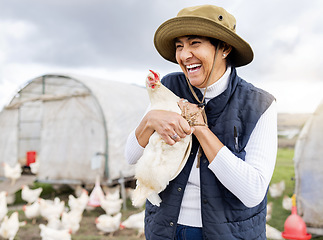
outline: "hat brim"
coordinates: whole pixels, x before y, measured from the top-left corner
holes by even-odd
[[[241,66],[246,65],[253,60],[253,52],[249,44],[234,32],[227,28],[209,19],[201,17],[191,16],[183,16],[170,19],[163,23],[157,30],[154,37],[154,43],[157,50],[162,57],[172,62],[177,63],[175,55],[176,50],[175,45],[174,39],[178,37],[190,35],[194,35],[215,38],[227,43],[233,47],[231,54],[231,62],[237,67]]]

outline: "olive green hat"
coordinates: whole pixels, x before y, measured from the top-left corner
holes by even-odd
[[[194,35],[214,38],[225,42],[233,47],[231,54],[231,62],[237,67],[246,65],[253,60],[253,52],[249,44],[236,34],[236,19],[223,8],[211,5],[203,5],[201,6],[197,6],[185,8],[180,11],[177,16],[168,20],[159,26],[154,37],[154,43],[157,50],[163,58],[172,62],[176,63],[175,52],[176,52],[174,39],[181,36]]]

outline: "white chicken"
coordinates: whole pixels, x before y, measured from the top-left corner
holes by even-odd
[[[120,224],[120,228],[122,229],[126,228],[135,229],[139,232],[138,233],[137,237],[139,237],[144,234],[144,226],[145,210],[144,210],[140,212],[132,215],[130,216],[124,221]]]
[[[40,235],[42,239],[43,240],[71,240],[71,230],[67,229],[54,229],[42,224],[39,225],[40,231]]]
[[[47,219],[47,224],[46,226],[53,229],[59,230],[63,229],[62,224],[60,217],[56,216],[51,216],[51,217]]]
[[[65,208],[65,202],[60,200],[57,196],[54,200],[54,201],[47,200],[40,198],[39,197],[40,211],[40,215],[43,217],[47,220],[53,217],[55,217],[59,218],[61,215]]]
[[[269,192],[271,197],[273,198],[277,198],[281,196],[282,196],[283,193],[285,189],[285,181],[283,180],[277,183],[274,183],[269,186]]]
[[[123,200],[119,198],[115,200],[114,199],[110,199],[105,197],[101,197],[100,200],[100,205],[108,215],[112,215],[116,214],[120,212],[122,206]]]
[[[70,208],[70,210],[76,210],[82,212],[84,211],[88,203],[89,199],[88,191],[84,189],[83,189],[81,194],[78,198],[71,194],[68,196],[69,200],[68,199],[68,204]]]
[[[271,220],[273,208],[273,202],[269,202],[268,204],[267,202],[267,209],[266,220],[267,222]]]
[[[278,230],[267,224],[266,225],[266,236],[268,239],[275,240],[280,240],[285,239],[282,237],[282,233]]]
[[[70,185],[70,188],[71,186],[74,190],[74,193],[76,197],[80,197],[83,192],[84,189],[85,191],[85,188],[81,185]]]
[[[286,210],[291,211],[292,209],[292,198],[287,196],[288,195],[284,195],[282,202],[282,207]]]
[[[9,179],[11,180],[11,185],[14,185],[17,179],[19,179],[21,177],[22,169],[20,163],[17,162],[15,166],[11,167],[8,163],[4,162],[3,161],[4,172],[4,176]]]
[[[120,185],[116,185],[118,186],[112,187],[103,186],[103,190],[105,194],[105,198],[107,199],[116,200],[120,198]]]
[[[7,215],[6,215],[3,220],[0,227],[0,236],[1,236],[6,239],[13,240],[15,237],[18,231],[20,226],[23,226],[27,223],[25,222],[19,222],[18,216],[18,212],[13,212],[9,218]]]
[[[8,206],[9,205],[13,205],[15,203],[16,199],[16,197],[15,193],[16,192],[12,193],[9,195],[8,193],[6,197],[7,201]]]
[[[81,212],[77,210],[73,210],[68,212],[63,212],[61,218],[61,224],[64,230],[65,229],[70,229],[72,234],[76,233],[79,229],[80,227],[80,223],[82,219],[82,212]]]
[[[31,173],[36,174],[34,175],[38,174],[40,165],[40,161],[38,160],[34,161],[36,162],[30,163],[29,167],[30,165],[30,169]]]
[[[104,233],[110,233],[110,236],[113,236],[113,233],[119,229],[122,215],[120,212],[114,216],[111,216],[106,214],[100,215],[100,216],[96,218],[95,223],[97,228]]]
[[[126,194],[126,198],[131,199],[133,199],[133,195],[134,189],[130,187],[129,187],[125,189]]]
[[[7,201],[7,192],[5,191],[1,191],[0,194],[0,223],[2,219],[6,216],[8,212]]]
[[[135,168],[135,176],[137,180],[136,184],[136,188],[133,194],[133,205],[138,207],[143,205],[147,198],[154,205],[159,206],[162,201],[158,194],[165,189],[169,182],[177,176],[184,166],[188,158],[191,147],[191,135],[189,135],[172,145],[166,144],[157,132],[154,132],[151,136],[142,156],[138,161]],[[161,84],[158,74],[151,71],[147,78],[146,85],[151,104],[151,110],[163,110],[175,112],[181,115],[181,110],[178,105],[180,98],[173,93],[171,91]]]
[[[39,197],[43,190],[43,188],[41,187],[34,189],[30,189],[27,185],[23,185],[21,189],[22,189],[21,194],[21,198],[29,204],[33,203],[38,200]]]
[[[32,224],[34,224],[36,223],[36,219],[40,216],[40,205],[38,201],[35,201],[35,202],[29,205],[24,205],[23,208],[24,213],[27,219],[32,219]]]

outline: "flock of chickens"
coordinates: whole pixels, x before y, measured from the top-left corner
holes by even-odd
[[[78,198],[71,194],[68,197],[67,204],[59,198],[55,196],[54,200],[44,199],[39,196],[43,190],[41,187],[34,189],[29,188],[26,184],[21,188],[21,197],[27,203],[23,207],[23,211],[26,217],[32,224],[36,224],[37,219],[45,219],[39,225],[41,240],[71,240],[73,235],[79,230],[83,212],[92,210],[94,207],[89,206],[89,196],[88,191],[82,188],[77,191]],[[113,235],[117,230],[127,228],[136,229],[138,232],[138,236],[142,235],[144,231],[144,211],[132,215],[122,222],[121,219],[122,215],[121,210],[123,201],[120,198],[120,191],[119,186],[112,188],[104,188],[105,194],[100,197],[100,204],[105,213],[97,217],[95,221],[96,227],[100,233]],[[20,227],[26,225],[26,221],[19,222],[18,211],[8,214],[7,195],[6,191],[0,191],[0,236],[4,239],[13,240],[18,232]]]
[[[33,225],[39,217],[46,220],[47,224],[39,224],[41,240],[70,240],[72,235],[76,233],[80,228],[80,224],[84,210],[91,210],[91,207],[88,205],[90,197],[87,190],[81,189],[76,191],[78,198],[73,195],[69,195],[67,205],[57,197],[51,200],[40,198],[43,188],[30,189],[27,185],[23,185],[21,191],[21,197],[27,203],[22,207],[26,218],[30,220]],[[105,212],[105,214],[98,216],[95,221],[96,228],[101,232],[112,234],[119,229],[132,228],[138,230],[138,237],[144,233],[144,211],[132,215],[123,222],[121,220],[122,214],[120,213],[123,201],[120,197],[120,188],[119,186],[112,188],[104,187],[105,194],[100,197],[100,205]],[[20,227],[26,225],[26,221],[20,222],[18,218],[18,212],[13,212],[10,216],[8,215],[7,198],[5,191],[0,191],[0,236],[5,239],[13,240],[17,233]],[[269,193],[273,199],[282,196],[285,189],[285,181],[269,185]],[[282,239],[281,232],[267,224],[267,237],[270,239]],[[292,199],[284,195],[282,202],[283,209],[290,211],[292,207]],[[272,208],[272,201],[267,204],[267,221],[271,220]]]

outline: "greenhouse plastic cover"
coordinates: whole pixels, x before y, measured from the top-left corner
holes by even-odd
[[[308,231],[312,233],[323,234],[323,191],[322,187],[323,177],[323,113],[323,102],[322,102],[308,120],[302,130],[295,146],[294,158],[296,183],[295,190],[297,203],[298,213],[303,219],[307,225]]]
[[[143,115],[149,103],[148,96],[145,88],[131,84],[94,78],[66,75],[57,75],[53,74],[39,77],[30,81],[18,92],[9,105],[4,108],[0,114],[0,162],[8,162],[12,167],[17,161],[24,165],[26,161],[26,152],[31,151],[36,151],[40,166],[37,178],[41,180],[56,181],[63,180],[89,182],[94,182],[96,175],[105,176],[112,180],[122,177],[129,177],[134,175],[134,167],[126,162],[124,155],[124,149],[128,135],[136,127]],[[1,167],[0,176],[4,175]]]

